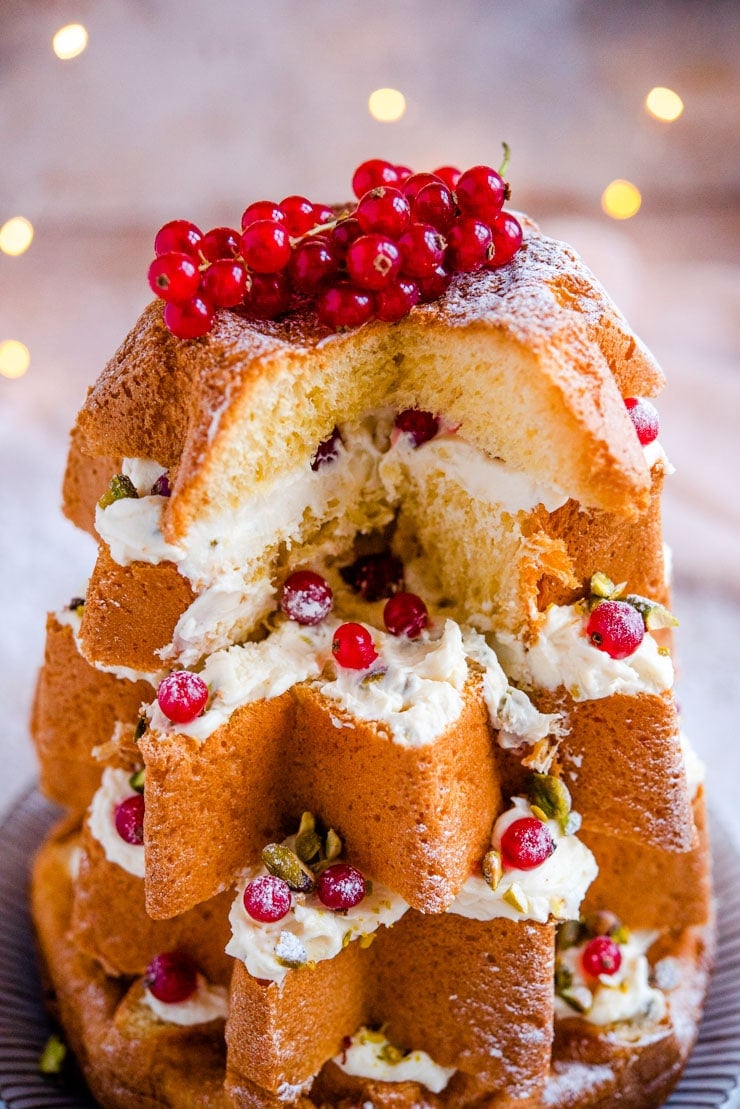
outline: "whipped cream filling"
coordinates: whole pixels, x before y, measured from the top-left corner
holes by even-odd
[[[291,909],[280,921],[264,923],[253,920],[246,911],[243,900],[244,890],[251,880],[268,872],[264,866],[248,870],[237,889],[229,916],[233,935],[226,948],[226,953],[242,961],[252,976],[281,984],[291,968],[290,964],[303,965],[333,958],[351,942],[372,934],[381,926],[392,926],[410,907],[402,898],[380,882],[372,881],[370,890],[359,904],[343,912],[335,912],[325,907],[316,894],[291,893]],[[283,842],[292,849],[296,837],[289,837]]]
[[[641,693],[660,694],[673,687],[674,671],[670,655],[661,654],[654,638],[647,632],[637,650],[625,659],[614,659],[591,644],[586,634],[587,615],[576,605],[565,606],[551,605],[546,612],[536,640],[529,647],[509,633],[494,633],[495,649],[507,674],[515,681],[526,687],[539,687],[549,690],[564,686],[575,702],[603,698],[616,694],[637,695]]]
[[[362,1027],[351,1037],[341,1053],[333,1058],[332,1062],[348,1075],[386,1082],[413,1082],[423,1085],[431,1092],[436,1094],[445,1089],[456,1068],[447,1068],[438,1064],[424,1051],[414,1050],[397,1059],[398,1052],[384,1034]]]
[[[492,890],[481,875],[470,876],[448,911],[477,920],[489,920],[501,917],[517,921],[530,920],[544,924],[553,917],[562,920],[578,918],[580,905],[589,886],[598,873],[598,866],[590,850],[573,835],[564,835],[557,821],[549,820],[547,826],[556,845],[555,850],[545,862],[532,870],[506,869],[496,889]],[[513,797],[511,807],[495,821],[492,839],[493,848],[500,850],[501,839],[508,827],[517,820],[534,815],[528,801],[522,797]]]
[[[115,823],[115,810],[120,803],[135,793],[130,784],[130,772],[116,768],[107,767],[103,772],[100,786],[93,797],[89,810],[88,823],[91,834],[101,845],[107,859],[136,877],[143,878],[145,874],[144,845],[129,844],[118,833]]]
[[[163,1002],[155,997],[147,987],[143,990],[142,1001],[161,1021],[187,1027],[205,1023],[215,1020],[225,1020],[228,1015],[229,1005],[228,992],[225,987],[210,984],[202,975],[198,974],[196,991],[184,1001],[169,1003]]]
[[[647,466],[651,470],[657,465],[662,469],[667,476],[671,475],[675,472],[675,468],[669,460],[662,445],[657,439],[643,447],[643,452]]]
[[[685,733],[680,730],[679,741],[684,761],[688,788],[691,799],[693,800],[704,782],[706,775],[706,766],[699,756]]]
[[[558,1019],[577,1017],[591,1024],[602,1026],[617,1022],[644,1019],[658,1022],[666,1013],[666,1002],[663,993],[649,984],[650,967],[645,953],[659,934],[651,931],[634,931],[626,943],[619,944],[621,963],[619,970],[613,975],[601,975],[595,980],[585,975],[582,968],[582,955],[587,943],[568,948],[559,955],[558,966],[571,974],[572,982],[569,990],[579,1002],[579,1010],[556,994],[555,999],[555,1014]]]

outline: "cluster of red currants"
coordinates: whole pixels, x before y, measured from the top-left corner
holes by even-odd
[[[212,329],[216,310],[228,307],[260,319],[271,319],[313,301],[320,321],[334,331],[357,327],[373,318],[393,323],[406,315],[415,304],[440,298],[456,273],[499,268],[510,261],[522,245],[522,228],[514,216],[502,209],[510,191],[500,172],[483,165],[463,171],[447,166],[430,173],[418,173],[377,158],[362,163],[353,174],[352,187],[359,202],[341,213],[300,196],[290,196],[279,202],[259,201],[248,206],[241,218],[241,232],[223,226],[204,233],[188,220],[174,220],[161,227],[155,238],[155,256],[148,273],[150,288],[165,302],[164,324],[177,338],[190,339],[204,335]]]

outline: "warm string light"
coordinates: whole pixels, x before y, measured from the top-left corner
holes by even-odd
[[[78,56],[86,49],[88,42],[88,31],[82,24],[72,23],[59,28],[53,37],[52,46],[55,55],[61,60],[70,60]]]
[[[655,118],[664,122],[673,122],[679,118],[683,112],[684,106],[682,99],[675,91],[665,87],[653,87],[647,95],[645,101],[645,109]]]
[[[26,345],[17,340],[10,339],[0,342],[0,375],[10,379],[16,379],[22,377],[28,369],[30,364],[30,353]]]
[[[602,194],[601,203],[603,211],[610,217],[621,220],[631,218],[639,211],[642,201],[641,193],[637,187],[628,180],[616,179],[607,186]]]
[[[391,88],[381,88],[373,91],[370,95],[368,101],[368,108],[371,116],[376,120],[382,122],[396,122],[404,115],[406,108],[406,99],[401,91]]]
[[[30,246],[34,236],[34,228],[30,221],[20,215],[9,219],[0,228],[0,251],[11,256],[17,256],[23,254]]]

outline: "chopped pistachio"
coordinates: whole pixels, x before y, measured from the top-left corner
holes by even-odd
[[[42,1074],[51,1075],[56,1075],[61,1072],[67,1053],[67,1048],[65,1044],[58,1035],[52,1033],[47,1040],[39,1060],[39,1070]]]
[[[145,785],[145,777],[146,773],[145,768],[141,768],[129,777],[129,783],[132,789],[139,793],[143,793]]]
[[[647,630],[653,631],[659,629],[678,626],[679,622],[667,608],[661,604],[639,595],[633,594],[628,594],[623,598],[642,615]]]
[[[553,896],[550,900],[550,913],[557,919],[563,919],[565,915],[567,904],[566,900],[561,897]]]
[[[305,811],[302,814],[297,834],[299,835],[305,832],[311,831],[315,831],[316,827],[316,820],[314,816],[311,812]]]
[[[306,830],[297,834],[295,842],[295,851],[301,861],[308,864],[319,855],[322,845],[321,837],[314,830]]]
[[[521,886],[514,881],[509,888],[503,894],[503,900],[513,908],[518,911],[523,913],[528,911],[529,903],[527,896]]]
[[[391,1065],[395,1065],[402,1061],[406,1054],[399,1048],[389,1043],[385,1043],[377,1054],[378,1059],[387,1064]]]
[[[558,963],[555,970],[555,992],[559,993],[570,988],[573,982],[573,975],[570,969]]]
[[[290,932],[283,930],[280,934],[274,950],[276,959],[281,966],[296,969],[307,964],[308,960],[308,953],[298,937]]]
[[[352,941],[352,933],[348,931],[344,935],[342,939],[342,947],[343,949],[348,947]]]
[[[593,574],[590,581],[590,591],[591,595],[603,599],[608,599],[612,597],[615,587],[614,582],[605,574],[599,571]]]
[[[146,717],[142,715],[138,719],[133,738],[135,744],[142,738],[148,727],[148,721]]]
[[[630,929],[625,924],[620,924],[611,934],[611,938],[618,944],[625,944],[629,942],[631,937]]]
[[[117,474],[112,478],[108,489],[100,498],[98,502],[99,507],[103,509],[108,507],[116,501],[129,498],[138,498],[138,493],[133,483],[130,478],[123,474]]]
[[[69,601],[68,610],[78,615],[81,615],[81,611],[84,607],[85,603],[85,598],[79,597],[74,597]]]
[[[591,1008],[593,1004],[593,996],[590,990],[585,987],[574,987],[565,989],[560,992],[560,996],[575,1010],[580,1013],[587,1013]]]
[[[565,783],[559,778],[553,775],[535,772],[530,775],[528,786],[528,791],[533,810],[537,809],[535,815],[539,817],[540,812],[544,813],[544,819],[557,819],[564,831],[571,812],[571,795]]]
[[[558,951],[565,950],[570,947],[576,946],[580,943],[582,935],[582,926],[580,921],[576,920],[567,920],[558,928],[556,938],[556,947]]]
[[[326,834],[325,845],[325,855],[328,862],[331,862],[340,856],[343,848],[343,844],[340,837],[333,828],[330,828]]]
[[[549,819],[547,814],[545,811],[535,804],[531,804],[530,808],[533,816],[542,822],[547,822],[548,818]]]
[[[262,860],[268,872],[284,880],[293,891],[306,893],[311,892],[314,887],[314,878],[311,872],[300,859],[297,854],[284,845],[273,843],[266,846],[262,853]]]
[[[580,813],[574,810],[569,813],[564,825],[562,827],[563,833],[566,835],[574,835],[580,830],[582,822],[582,818]]]
[[[387,673],[387,667],[381,667],[374,670],[367,674],[362,678],[361,683],[364,687],[375,683],[381,680]]]
[[[482,871],[484,879],[491,890],[495,890],[499,884],[503,876],[502,856],[498,850],[492,849],[487,852],[482,861]]]
[[[374,931],[373,933],[365,934],[360,935],[359,940],[359,945],[361,949],[366,949],[370,947],[376,938],[376,934]]]
[[[584,919],[584,926],[591,936],[611,936],[621,927],[621,923],[617,915],[609,910],[597,910],[588,914]]]
[[[658,654],[664,657],[670,657],[670,650],[667,646],[662,646],[658,648]]]

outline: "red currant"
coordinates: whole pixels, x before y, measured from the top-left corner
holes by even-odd
[[[205,296],[216,308],[234,307],[242,301],[246,292],[247,274],[245,268],[241,263],[223,258],[213,262],[203,276],[202,281],[202,289]]]
[[[413,201],[421,189],[432,183],[439,183],[437,178],[431,173],[422,172],[413,174],[406,179],[401,187],[404,194],[410,201]]]
[[[333,594],[328,582],[320,575],[312,571],[305,570],[292,573],[284,582],[281,590],[280,601],[281,609],[288,618],[302,625],[315,625],[321,622],[331,610],[333,602]]]
[[[271,874],[256,877],[246,886],[243,896],[243,901],[246,911],[251,918],[263,923],[272,923],[283,919],[291,909],[292,900],[290,887],[284,880]]]
[[[337,662],[344,668],[358,670],[367,669],[375,660],[378,656],[370,632],[363,626],[357,623],[349,622],[339,626],[334,633],[332,644],[332,652]]]
[[[263,200],[263,201],[252,202],[244,211],[241,218],[241,226],[243,231],[252,224],[258,221],[267,220],[282,223],[285,219],[284,213],[279,205],[272,201]]]
[[[173,671],[160,683],[157,692],[157,700],[160,708],[165,716],[174,723],[187,724],[196,719],[204,709],[209,695],[208,687],[201,677],[189,671]]]
[[[340,574],[345,583],[367,601],[371,602],[390,597],[404,586],[404,570],[402,561],[388,551],[359,557],[353,564],[340,568]]]
[[[274,220],[258,220],[247,227],[242,236],[242,251],[245,262],[255,273],[270,274],[282,271],[290,260],[291,249],[288,231],[284,225]]]
[[[289,282],[285,273],[281,272],[274,274],[251,274],[244,302],[248,313],[256,318],[265,319],[273,319],[287,311],[291,303],[291,292]]]
[[[405,275],[417,278],[423,278],[429,275],[443,262],[446,243],[444,238],[435,227],[429,224],[412,223],[401,236],[398,243],[402,256],[402,270]]]
[[[144,844],[144,830],[145,800],[143,795],[137,793],[123,800],[115,809],[115,824],[118,835],[128,844],[140,846]]]
[[[366,289],[377,290],[389,285],[397,275],[401,264],[401,254],[394,241],[381,234],[371,233],[359,237],[349,247],[346,259],[347,268],[351,279],[359,286]]]
[[[357,327],[367,322],[373,316],[374,306],[372,295],[364,290],[355,288],[347,282],[338,282],[323,290],[317,301],[317,310],[320,321],[335,331]]]
[[[659,415],[657,410],[653,404],[645,398],[637,397],[625,398],[624,402],[637,433],[640,444],[646,446],[655,440],[658,436],[660,428]]]
[[[151,487],[150,495],[155,495],[167,497],[171,497],[171,489],[168,472],[165,472],[160,475]]]
[[[380,159],[371,159],[358,166],[354,173],[352,180],[352,187],[356,197],[360,198],[370,189],[384,185],[394,185],[398,180],[398,173],[396,169],[390,162]]]
[[[506,198],[506,183],[496,170],[486,166],[475,166],[462,173],[455,187],[458,206],[463,214],[479,218],[489,224],[500,212]]]
[[[446,232],[448,243],[447,262],[455,272],[473,272],[479,269],[491,259],[493,250],[493,241],[491,229],[479,219],[463,216],[457,220],[453,226]]]
[[[387,631],[396,637],[404,635],[410,639],[416,639],[428,624],[428,611],[423,599],[413,593],[399,592],[389,599],[384,607],[383,618]]]
[[[417,409],[408,409],[399,413],[395,419],[395,427],[410,437],[415,448],[434,438],[439,429],[439,419],[430,412]]]
[[[314,226],[318,225],[322,225],[333,222],[336,218],[336,215],[333,209],[327,205],[322,204],[314,205]]]
[[[348,864],[336,863],[323,870],[318,879],[316,889],[319,900],[327,907],[335,911],[345,911],[359,904],[364,898],[366,894],[366,887],[364,877],[358,869]]]
[[[408,279],[401,277],[383,289],[379,290],[376,295],[376,317],[386,322],[396,322],[404,317],[420,299],[420,292],[417,283]]]
[[[315,209],[313,203],[303,196],[295,195],[284,198],[279,205],[283,213],[286,226],[291,235],[295,237],[303,235],[314,226],[316,222]]]
[[[523,234],[521,226],[516,218],[508,212],[502,211],[491,223],[494,253],[488,264],[490,269],[496,269],[508,263],[520,249],[523,238]]]
[[[200,244],[203,236],[199,228],[191,222],[184,220],[175,220],[169,222],[161,227],[155,236],[154,249],[157,256],[174,252],[181,253],[197,258]]]
[[[447,166],[436,168],[433,172],[433,176],[440,178],[446,184],[450,190],[454,191],[461,175],[461,171],[455,167]]]
[[[149,267],[148,278],[150,287],[157,296],[166,301],[184,301],[196,295],[200,284],[200,275],[197,264],[193,257],[185,254],[175,252],[158,255]]]
[[[310,237],[298,244],[294,250],[288,268],[288,274],[294,288],[300,293],[311,294],[315,292],[322,281],[338,272],[338,258],[331,244],[324,239]]]
[[[443,182],[434,180],[420,188],[413,201],[413,217],[415,222],[430,224],[441,231],[445,231],[455,220],[456,208],[452,192]]]
[[[185,1001],[196,991],[198,972],[195,962],[183,952],[166,952],[158,955],[149,963],[145,975],[145,984],[154,997],[161,1002],[171,1004]]]
[[[510,869],[531,870],[543,864],[555,851],[556,845],[546,824],[533,817],[525,817],[515,821],[509,825],[501,838],[501,852],[504,866]]]
[[[210,262],[214,262],[220,259],[234,259],[241,251],[241,236],[236,230],[226,227],[219,227],[208,231],[200,244],[200,250],[203,256]]]
[[[643,617],[634,607],[626,602],[617,600],[606,600],[599,603],[590,614],[586,628],[586,634],[593,645],[614,659],[623,659],[633,654],[643,641],[645,630]]]
[[[172,334],[181,339],[192,339],[200,337],[206,334],[211,330],[214,320],[214,309],[200,296],[195,296],[188,300],[179,302],[169,302],[165,304],[163,316],[165,324]]]
[[[424,277],[418,279],[420,298],[421,302],[429,302],[439,299],[447,290],[452,280],[453,275],[445,266],[440,265]]]
[[[363,195],[357,207],[355,215],[363,231],[381,233],[397,239],[408,226],[411,218],[411,209],[408,201],[400,190],[390,187],[379,187],[369,191]]]
[[[337,253],[340,257],[344,257],[351,243],[363,233],[363,229],[357,219],[353,217],[348,217],[338,222],[332,232],[332,244]]]
[[[405,165],[395,165],[395,169],[398,179],[399,184],[401,184],[409,178],[414,171]]]
[[[339,452],[339,447],[343,442],[339,429],[335,427],[331,435],[319,445],[311,461],[310,466],[312,471],[316,472],[324,465],[335,460]]]
[[[588,941],[581,956],[582,967],[586,975],[592,978],[596,978],[602,975],[612,976],[619,971],[621,965],[622,957],[618,944],[608,936],[597,936]]]

